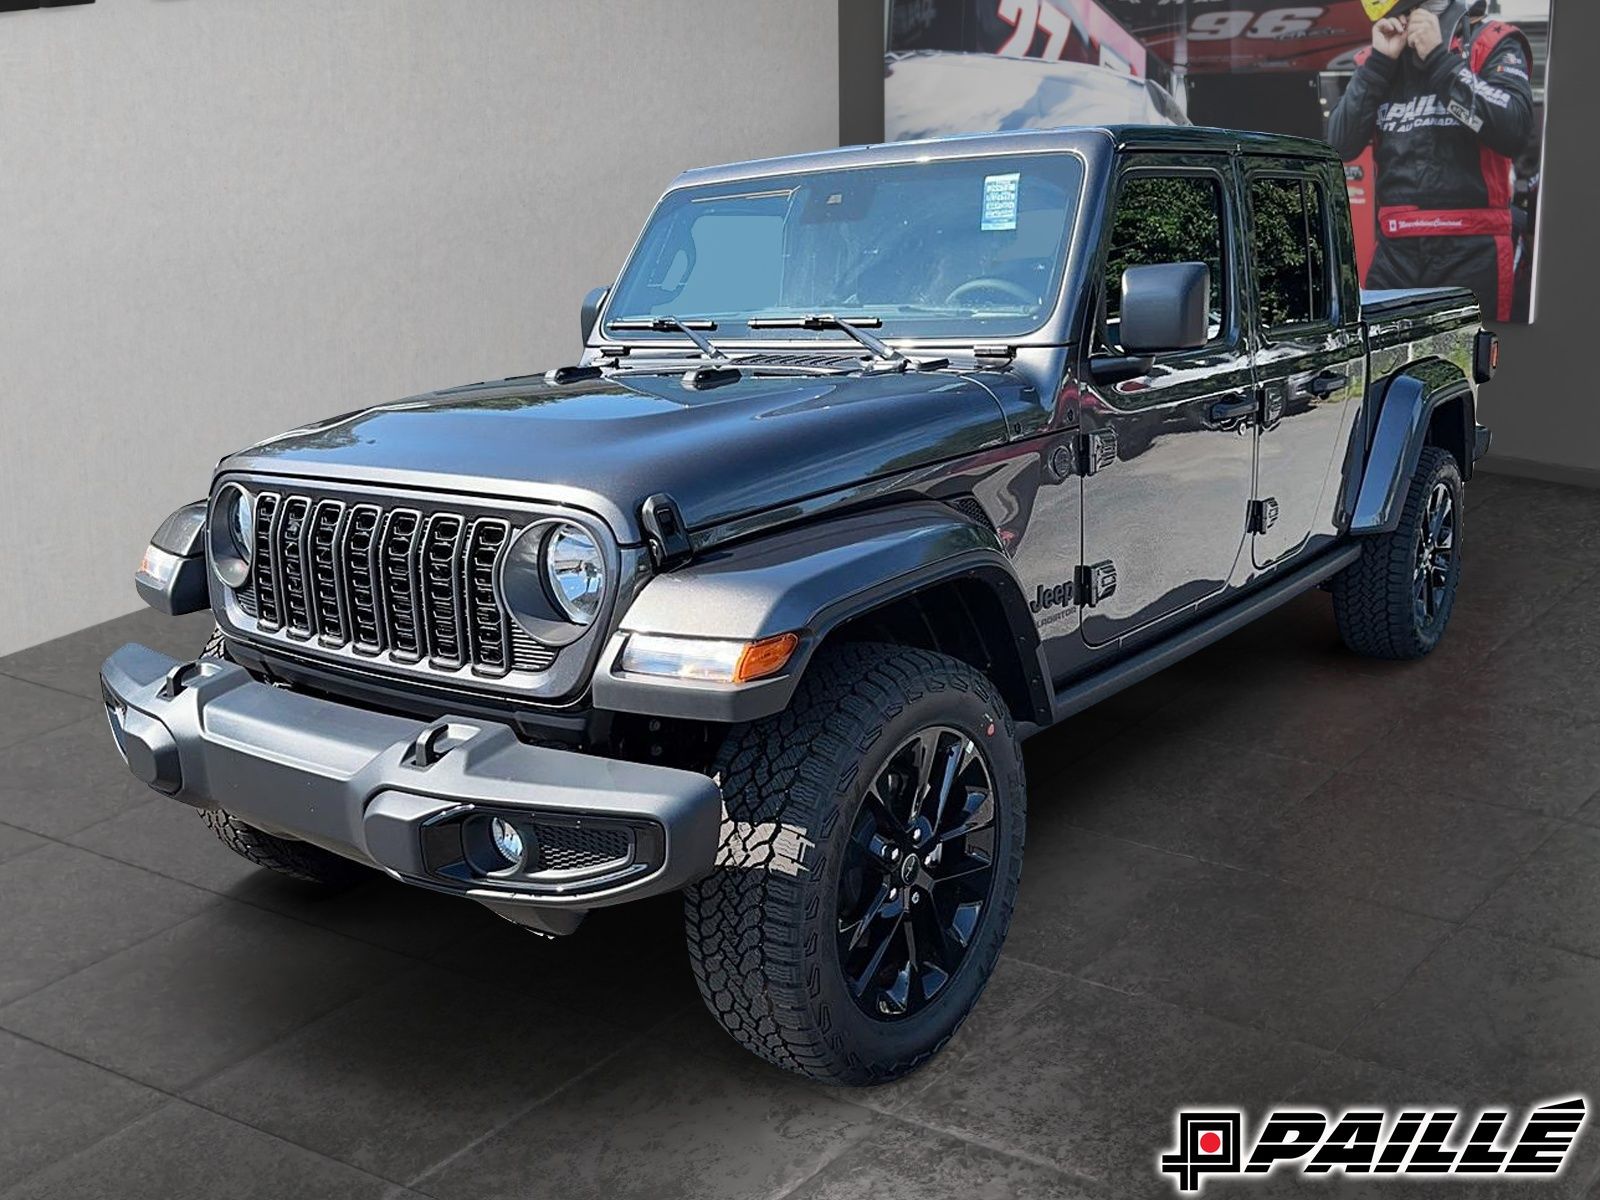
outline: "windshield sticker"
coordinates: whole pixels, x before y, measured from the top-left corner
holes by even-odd
[[[1020,172],[986,176],[984,180],[982,214],[980,227],[982,231],[1008,231],[1017,229],[1017,219]]]

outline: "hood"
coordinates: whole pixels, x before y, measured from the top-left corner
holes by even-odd
[[[734,382],[702,391],[684,387],[681,373],[624,373],[562,386],[532,376],[442,391],[362,411],[279,436],[223,460],[221,469],[409,486],[568,504],[589,509],[608,521],[624,542],[641,541],[636,518],[641,501],[663,491],[675,500],[689,528],[698,528],[1003,443],[1007,423],[995,394],[972,377],[949,371],[808,376],[746,375]]]

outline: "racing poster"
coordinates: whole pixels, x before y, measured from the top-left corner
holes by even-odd
[[[1349,0],[1296,4],[1275,0],[886,0],[885,136],[894,140],[967,132],[1090,124],[1195,124],[1293,134],[1331,140],[1344,158],[1363,281],[1372,288],[1467,286],[1476,291],[1491,324],[1533,320],[1552,0],[1395,0],[1382,31],[1387,50],[1375,65],[1374,17],[1390,0]],[[1433,53],[1434,38],[1460,56]]]

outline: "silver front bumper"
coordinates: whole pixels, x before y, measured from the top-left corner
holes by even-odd
[[[220,808],[265,831],[302,840],[383,870],[400,880],[477,899],[511,917],[520,909],[568,911],[613,904],[679,888],[711,869],[721,822],[721,795],[710,778],[691,772],[524,744],[507,725],[464,717],[425,722],[370,711],[261,684],[236,665],[207,658],[186,664],[139,645],[126,645],[101,666],[102,689],[113,734],[132,772],[155,789],[198,808]],[[528,853],[520,864],[497,857],[486,831],[494,816],[510,821],[526,838]]]

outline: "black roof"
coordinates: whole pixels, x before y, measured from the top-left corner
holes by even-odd
[[[1037,151],[1086,149],[1088,144],[1096,141],[1126,150],[1239,150],[1243,152],[1341,161],[1330,145],[1318,140],[1283,135],[1192,126],[1145,125],[1079,126],[958,135],[910,141],[843,147],[788,156],[691,169],[679,176],[674,187],[849,166]]]

